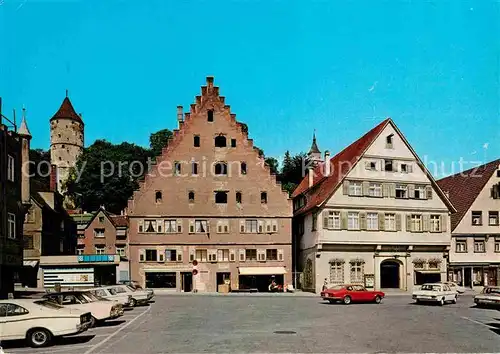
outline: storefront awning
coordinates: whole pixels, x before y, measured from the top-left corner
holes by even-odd
[[[239,274],[242,275],[282,275],[287,273],[287,272],[284,267],[239,267]]]
[[[416,272],[424,274],[437,274],[442,272],[438,269],[434,270],[417,270]]]
[[[34,260],[36,261],[25,261],[27,260],[23,261],[23,265],[25,266],[36,267],[38,263],[38,261]]]

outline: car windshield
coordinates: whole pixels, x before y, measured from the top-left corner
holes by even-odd
[[[53,309],[57,309],[58,310],[63,308],[63,307],[57,304],[52,301],[48,300],[40,300],[33,302],[38,305]]]
[[[106,299],[100,296],[94,294],[90,292],[85,292],[81,294],[90,302],[97,301],[111,301],[108,299]]]
[[[483,291],[483,293],[488,294],[500,295],[500,288],[485,288]]]
[[[134,287],[130,285],[126,285],[128,289],[132,290],[130,291],[134,291],[137,289],[135,288]]]
[[[423,286],[422,284],[421,290],[432,291],[441,291],[441,286],[439,285],[424,284]]]

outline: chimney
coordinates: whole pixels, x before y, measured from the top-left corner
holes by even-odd
[[[330,176],[331,170],[330,157],[330,153],[327,149],[324,154],[324,159],[325,165],[324,176],[326,177]]]
[[[308,179],[309,183],[308,184],[310,189],[313,185],[314,179],[313,167],[311,166],[309,166],[308,169]]]
[[[56,192],[57,190],[57,167],[56,165],[51,165],[50,178],[49,192]]]
[[[182,121],[183,123],[183,106],[177,106],[177,118],[179,126],[179,129],[181,126]]]

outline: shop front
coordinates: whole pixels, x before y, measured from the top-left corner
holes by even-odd
[[[284,282],[284,276],[286,273],[285,267],[239,267],[239,290],[256,290],[260,292],[265,292],[269,291],[269,286],[273,280],[279,285],[283,286]]]
[[[491,286],[498,286],[500,283],[500,264],[494,264],[486,263],[480,264],[476,263],[474,264],[468,263],[470,264],[451,264],[448,274],[448,279],[455,282],[461,286],[472,288],[476,287]]]

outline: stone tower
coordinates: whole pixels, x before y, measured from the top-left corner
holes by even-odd
[[[76,113],[70,100],[66,95],[59,109],[50,120],[50,148],[51,164],[56,166],[57,172],[57,188],[60,193],[63,193],[63,184],[68,179],[70,168],[75,166],[79,155],[83,152],[84,142],[84,124],[80,116]]]
[[[313,166],[319,163],[320,162],[322,162],[321,153],[317,145],[316,139],[315,132],[313,134],[313,138],[311,147],[307,155],[307,160],[309,165],[310,164]]]

